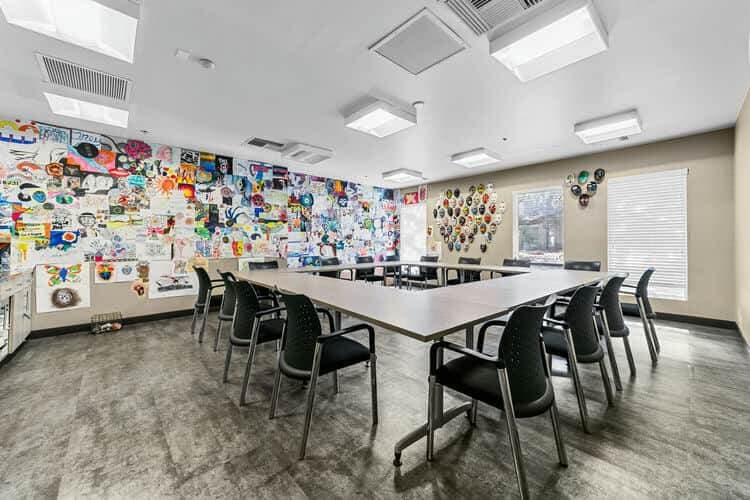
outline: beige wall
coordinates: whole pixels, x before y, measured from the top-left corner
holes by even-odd
[[[689,280],[688,301],[653,301],[657,311],[735,321],[734,250],[734,137],[732,128],[679,139],[570,159],[528,166],[429,185],[428,224],[434,225],[434,240],[443,242],[431,213],[438,198],[448,188],[458,187],[465,193],[469,185],[481,182],[494,184],[500,200],[505,200],[507,207],[504,219],[486,253],[482,255],[476,242],[468,253],[461,251],[460,256],[481,256],[484,263],[498,263],[513,256],[513,221],[512,192],[551,186],[564,186],[565,176],[585,169],[591,172],[600,167],[606,169],[608,178],[678,168],[689,168],[688,185],[688,230]],[[564,249],[566,260],[600,260],[607,266],[607,183],[606,179],[588,208],[582,209],[575,198],[566,189],[564,211]],[[447,251],[446,245],[442,243],[442,260],[457,261],[459,254]],[[750,179],[750,131],[746,131],[747,173]],[[750,282],[746,286],[748,311],[746,316],[750,322]],[[750,127],[750,110],[748,112],[746,127]]]
[[[37,314],[35,302],[32,311],[32,330],[34,331],[89,323],[92,315],[114,312],[121,312],[124,318],[149,315],[188,309],[192,309],[196,296],[191,296],[157,299],[139,298],[130,289],[131,283],[120,283],[94,284],[93,266],[89,266],[91,289],[91,308],[79,309],[68,311]],[[214,270],[219,269],[223,271],[236,271],[238,267],[238,259],[220,259],[209,261],[209,272],[214,279],[219,277]]]
[[[746,340],[750,343],[750,264],[747,259],[748,251],[750,247],[750,227],[747,216],[750,212],[750,199],[747,195],[750,191],[750,94],[746,99],[737,121],[735,132],[735,211],[736,215],[735,226],[736,298],[737,302],[736,315],[738,325]]]

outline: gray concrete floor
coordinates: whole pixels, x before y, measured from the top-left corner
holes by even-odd
[[[482,405],[475,429],[461,416],[437,433],[435,462],[426,463],[424,441],[406,450],[400,470],[391,465],[394,442],[425,420],[427,383],[426,345],[386,331],[378,331],[380,425],[371,429],[368,373],[364,367],[349,368],[340,375],[341,393],[333,395],[330,377],[321,381],[306,460],[296,460],[304,409],[304,388],[288,380],[283,385],[278,419],[268,421],[274,351],[264,347],[257,353],[248,406],[237,406],[245,355],[234,356],[228,385],[220,382],[224,351],[213,353],[210,341],[200,345],[189,335],[189,318],[127,326],[122,332],[100,336],[77,334],[30,341],[0,372],[0,498],[476,498],[515,498],[518,492],[501,412]],[[652,370],[639,323],[630,321],[638,372],[631,380],[620,340],[614,340],[624,384],[613,408],[608,408],[596,366],[582,368],[593,434],[582,433],[571,379],[554,378],[570,465],[566,470],[558,466],[549,419],[545,416],[520,421],[521,440],[532,496],[542,498],[721,498],[750,496],[750,438],[749,355],[744,343],[735,332],[657,321],[662,347],[660,364]],[[216,325],[213,314],[208,329],[210,340]]]

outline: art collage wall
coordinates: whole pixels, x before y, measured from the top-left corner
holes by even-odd
[[[235,258],[242,260],[265,258],[285,259],[290,267],[318,264],[321,256],[337,256],[347,263],[359,255],[383,256],[397,252],[399,240],[398,193],[385,189],[290,172],[285,167],[193,150],[21,120],[0,120],[0,274],[36,268],[36,313],[90,307],[90,266],[95,284],[131,282],[131,292],[141,297],[158,298],[196,294],[197,282],[191,268],[210,259]]]

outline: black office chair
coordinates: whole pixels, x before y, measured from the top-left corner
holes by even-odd
[[[208,273],[203,267],[194,267],[198,280],[198,294],[194,306],[194,310],[190,329],[191,335],[195,335],[195,328],[199,313],[202,315],[202,319],[198,339],[199,343],[202,343],[204,333],[212,295],[214,289],[223,287],[223,279],[211,279]]]
[[[628,275],[623,273],[612,277],[607,281],[602,290],[597,303],[599,314],[597,318],[597,324],[600,332],[604,336],[616,386],[618,390],[622,390],[619,372],[611,342],[611,338],[622,338],[627,356],[631,377],[635,376],[636,370],[629,340],[630,333],[623,317],[619,296],[622,285]]]
[[[488,321],[479,331],[477,351],[444,341],[433,344],[430,351],[430,375],[429,379],[427,459],[432,460],[434,452],[434,432],[442,423],[436,420],[436,400],[442,393],[436,390],[440,386],[447,387],[502,410],[505,418],[521,498],[528,498],[529,494],[516,420],[540,415],[548,411],[550,415],[560,464],[567,467],[567,459],[560,429],[558,412],[543,341],[540,334],[543,317],[556,298],[552,297],[543,305],[518,307],[511,315],[508,321]],[[498,355],[494,357],[481,353],[487,329],[495,326],[504,326],[498,349]],[[443,363],[444,351],[451,351],[461,355],[457,358]]]
[[[589,271],[593,271],[597,272],[601,271],[601,261],[564,261],[564,269],[569,270]]]
[[[578,370],[578,364],[598,363],[603,381],[609,406],[614,405],[612,390],[604,358],[604,353],[600,344],[596,324],[593,317],[596,297],[599,289],[597,286],[585,286],[577,289],[567,305],[564,320],[548,318],[543,319],[547,325],[542,330],[544,341],[548,354],[562,357],[567,359],[569,368],[572,375],[578,401],[580,414],[584,431],[589,433],[588,420],[588,415],[585,398]]]
[[[224,291],[218,315],[218,323],[214,345],[214,353],[218,350],[223,324],[225,322],[230,322],[234,320],[234,314],[236,306],[236,289],[235,284],[237,280],[232,272],[226,272],[218,271],[222,278],[224,285]]]
[[[299,458],[303,459],[305,455],[316,391],[318,376],[330,373],[334,373],[334,390],[338,392],[336,371],[360,363],[370,363],[372,409],[373,426],[378,423],[375,342],[373,326],[365,324],[358,324],[334,332],[334,319],[329,312],[315,308],[309,298],[303,295],[282,294],[287,308],[287,321],[275,376],[270,413],[270,418],[274,419],[279,396],[282,375],[297,380],[309,381],[306,412]],[[369,348],[358,342],[344,336],[358,331],[367,331],[369,336]],[[322,312],[328,317],[330,333],[323,335],[318,313]]]
[[[376,274],[374,267],[369,269],[361,269],[356,270],[356,280],[362,280],[368,283],[382,282],[384,285],[384,276]],[[357,264],[370,264],[374,263],[374,258],[371,256],[357,256],[355,260]]]
[[[650,355],[653,365],[657,364],[660,351],[660,345],[653,320],[657,317],[653,309],[649,299],[648,290],[648,286],[651,278],[656,269],[648,268],[641,276],[636,286],[623,284],[621,292],[635,297],[639,314],[641,318]]]
[[[526,259],[507,259],[507,258],[503,260],[502,266],[531,268],[531,261]],[[511,276],[514,274],[502,273],[498,273],[503,277],[507,276]],[[494,271],[490,276],[494,277]]]
[[[241,388],[240,405],[244,405],[252,366],[257,345],[280,340],[282,336],[285,319],[277,317],[266,319],[267,316],[274,315],[280,312],[283,308],[273,308],[263,309],[253,286],[245,281],[238,281],[234,282],[236,297],[236,307],[230,335],[228,341],[222,382],[227,383],[231,358],[234,347],[249,347],[246,367]]]
[[[472,271],[458,270],[456,278],[447,279],[447,285],[455,285],[463,283],[473,282],[481,280],[481,271]],[[481,258],[459,257],[458,264],[481,265]]]
[[[258,300],[270,307],[279,307],[279,303],[277,295],[273,293],[273,291],[265,287],[254,285]],[[260,262],[249,262],[248,267],[250,271],[257,270],[263,270],[278,269],[279,265],[278,261],[262,261]]]
[[[401,272],[400,268],[392,267],[385,267],[383,273],[385,286],[389,277],[393,280],[394,287],[400,287],[401,281]],[[400,260],[397,254],[389,255],[384,257],[384,262],[397,262]]]
[[[420,283],[422,288],[426,288],[429,282],[434,280],[437,287],[439,283],[438,278],[438,272],[437,268],[429,267],[431,268],[424,268],[415,266],[411,266],[409,270],[417,268],[418,273],[412,275],[410,271],[407,276],[407,282],[408,288],[411,288],[413,283]],[[438,256],[420,256],[420,262],[438,262]]]
[[[335,266],[340,265],[340,260],[336,257],[322,257],[321,260],[321,266]],[[325,271],[323,272],[319,272],[318,275],[323,277],[336,278],[340,278],[340,271]]]

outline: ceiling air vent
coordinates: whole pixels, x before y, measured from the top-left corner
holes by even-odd
[[[86,93],[103,97],[120,102],[128,102],[132,85],[130,80],[101,71],[89,68],[82,65],[43,54],[36,54],[44,82]]]
[[[333,155],[333,151],[325,148],[299,143],[295,143],[290,145],[282,151],[282,157],[292,160],[311,165],[314,165],[331,158]]]
[[[501,25],[519,16],[525,12],[545,2],[545,0],[442,0],[478,35],[486,33],[491,29]]]
[[[243,145],[249,146],[276,151],[280,151],[284,148],[284,144],[266,139],[261,138],[257,137],[252,137],[243,142]]]
[[[468,46],[449,26],[427,9],[423,9],[372,46],[370,50],[382,56],[412,74],[417,75],[462,51]]]

